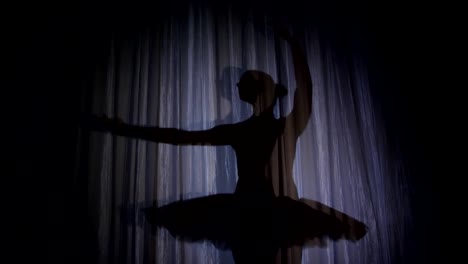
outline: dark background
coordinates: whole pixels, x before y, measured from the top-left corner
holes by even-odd
[[[2,147],[4,151],[1,177],[7,181],[2,186],[5,204],[2,216],[5,220],[6,256],[16,259],[12,263],[23,263],[42,260],[46,263],[94,263],[96,236],[90,228],[86,196],[86,180],[79,177],[76,166],[77,124],[83,94],[94,70],[104,62],[106,52],[105,44],[112,31],[137,29],[148,22],[152,11],[162,7],[154,4],[105,4],[95,5],[51,4],[17,5],[6,8],[2,21],[2,61],[4,65],[2,84]],[[460,175],[453,174],[443,161],[456,155],[447,148],[451,134],[450,107],[454,93],[442,77],[449,65],[443,63],[449,47],[449,33],[442,17],[446,14],[441,6],[393,1],[381,1],[377,4],[361,0],[342,2],[334,0],[320,5],[327,22],[339,27],[352,21],[369,47],[372,92],[376,103],[382,109],[391,145],[400,144],[400,156],[406,162],[414,225],[408,235],[408,245],[402,257],[406,263],[438,263],[439,259],[448,258],[454,254],[443,248],[458,229],[452,218],[461,217],[461,213],[454,213],[450,196]],[[268,4],[269,8],[281,10],[287,14],[307,17],[307,4],[297,1],[284,1],[288,4]],[[256,1],[259,7],[266,4]],[[451,225],[443,227],[447,220]]]

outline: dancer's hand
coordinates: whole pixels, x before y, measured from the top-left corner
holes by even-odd
[[[279,36],[285,40],[289,42],[289,41],[293,40],[293,38],[291,34],[287,28],[281,23],[277,20],[279,19],[273,19],[272,22],[272,27],[275,33]]]
[[[92,114],[94,115],[88,115],[83,117],[82,120],[82,126],[83,126],[88,129],[91,130],[102,132],[111,132],[114,130],[117,125],[123,124],[123,121],[119,118],[110,118],[105,115],[96,115]]]

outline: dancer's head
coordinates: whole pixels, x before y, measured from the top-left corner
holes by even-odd
[[[252,105],[256,109],[262,111],[271,106],[275,103],[277,98],[283,96],[287,94],[287,90],[281,85],[275,83],[270,75],[261,71],[251,70],[244,73],[237,84],[239,91],[240,99]]]

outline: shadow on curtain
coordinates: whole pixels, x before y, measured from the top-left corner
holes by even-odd
[[[288,263],[392,263],[401,246],[408,221],[404,179],[398,162],[388,159],[385,135],[370,97],[364,60],[348,49],[342,49],[316,25],[290,23],[288,26],[296,40],[280,39],[271,29],[270,14],[230,9],[214,10],[205,6],[190,6],[182,11],[163,17],[153,26],[136,33],[115,34],[109,46],[109,56],[105,71],[98,72],[92,96],[92,112],[122,119],[97,118],[92,121],[93,128],[115,134],[91,133],[89,145],[88,176],[89,206],[95,225],[100,263],[234,263],[245,263],[252,254],[262,261]],[[278,93],[275,84],[287,89],[287,95]],[[150,222],[166,227],[156,229]],[[297,50],[305,52],[299,57]],[[142,212],[146,208],[147,220]],[[255,87],[265,87],[261,92]]]

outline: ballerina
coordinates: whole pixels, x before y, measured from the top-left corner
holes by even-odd
[[[94,130],[111,133],[115,135],[177,145],[230,145],[234,150],[237,158],[238,180],[234,194],[220,194],[173,203],[165,206],[144,209],[147,218],[153,225],[165,227],[175,236],[196,241],[206,239],[230,248],[237,263],[255,260],[261,262],[273,262],[279,248],[305,244],[306,240],[320,239],[327,237],[334,239],[344,238],[354,240],[362,238],[367,231],[364,224],[342,213],[329,208],[336,213],[330,214],[299,201],[297,191],[291,175],[294,159],[296,142],[306,127],[312,111],[312,81],[307,62],[298,42],[284,28],[274,25],[275,32],[290,45],[297,87],[295,91],[293,108],[287,116],[276,118],[274,114],[274,107],[279,98],[287,94],[286,88],[274,82],[272,77],[263,71],[249,70],[244,73],[237,84],[240,99],[253,107],[253,115],[242,122],[220,125],[204,131],[190,131],[173,128],[149,127],[127,124],[116,118],[94,117],[90,124]],[[274,173],[279,173],[280,184],[275,189],[272,183]],[[279,172],[274,170],[280,163],[282,167]]]

